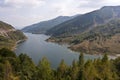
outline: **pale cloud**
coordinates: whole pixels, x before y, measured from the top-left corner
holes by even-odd
[[[62,15],[71,15],[77,12],[76,11],[76,10],[79,5],[80,4],[75,4],[77,3],[73,0],[66,0],[63,2],[59,3],[55,3],[51,6],[54,6],[52,7],[58,9],[58,12]]]
[[[45,4],[45,1],[41,0],[4,0],[3,4],[7,6],[5,7],[14,7],[18,8],[25,7],[34,7],[41,6]]]
[[[0,20],[7,22],[11,24],[17,28],[23,28],[21,27],[25,26],[38,22],[45,20],[51,19],[61,15],[65,16],[63,15],[69,16],[79,14],[83,14],[94,10],[99,9],[104,6],[113,6],[120,5],[120,0],[63,0],[65,1],[61,0],[0,0]]]

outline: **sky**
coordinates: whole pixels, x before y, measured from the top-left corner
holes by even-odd
[[[26,26],[42,21],[48,20],[54,18],[58,16],[70,16],[78,14],[83,14],[94,10],[99,9],[104,6],[116,6],[120,5],[120,0],[0,0],[0,21],[3,21],[8,23],[14,26],[15,28],[20,29]]]

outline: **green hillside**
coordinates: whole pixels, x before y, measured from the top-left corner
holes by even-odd
[[[10,49],[14,49],[14,48],[18,42],[19,42],[26,39],[26,36],[20,31],[15,29],[10,25],[4,22],[0,21],[0,48],[5,48],[3,47]]]

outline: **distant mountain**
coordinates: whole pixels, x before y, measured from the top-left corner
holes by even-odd
[[[98,10],[96,10],[92,12],[78,16],[61,24],[54,27],[47,31],[47,34],[52,36],[46,41],[61,43],[66,43],[70,44],[70,46],[69,48],[75,51],[86,52],[84,53],[95,54],[101,54],[105,53],[112,54],[120,54],[120,6],[105,6]]]
[[[66,37],[61,36],[57,37],[59,36],[54,36],[50,37],[47,41],[60,43],[66,43],[70,44],[70,47],[69,48],[75,51],[86,52],[84,53],[93,54],[102,54],[106,53],[111,54],[120,54],[120,19],[115,19],[113,20],[112,20],[108,22],[105,24],[97,26],[90,30],[80,34],[68,36]]]
[[[3,47],[10,49],[15,49],[13,48],[17,45],[16,44],[26,39],[26,37],[21,31],[17,30],[9,24],[8,24],[4,22],[0,21],[0,48],[5,48]]]
[[[113,54],[117,53],[115,54],[120,54],[120,19],[118,20],[119,19],[115,20],[117,19],[113,20],[112,20],[107,23],[103,25],[98,26],[94,28],[88,32],[86,32],[75,37],[70,43],[73,44],[70,48],[76,51],[82,51],[86,53],[92,53],[90,54],[99,53],[104,53]]]
[[[69,20],[75,17],[76,16],[78,16],[76,15],[74,16],[70,16],[72,17],[66,16],[60,16],[55,18],[51,20],[40,22],[26,27],[22,29],[22,31],[26,32],[35,33],[39,33],[37,34],[42,33],[46,33],[46,31],[59,24]]]
[[[120,6],[104,6],[106,7],[102,7],[101,9],[93,11],[89,13],[83,14],[85,15],[78,16],[72,19],[62,23],[61,24],[54,27],[49,30],[48,30],[46,34],[54,36],[68,36],[82,33],[86,31],[88,31],[99,25],[104,24],[108,22],[113,19],[120,18]]]

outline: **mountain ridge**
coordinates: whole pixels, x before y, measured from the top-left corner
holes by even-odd
[[[31,33],[35,33],[39,34],[44,33],[42,34],[46,33],[46,31],[55,26],[62,23],[63,22],[71,19],[75,17],[73,16],[69,17],[71,16],[58,16],[58,17],[45,21],[44,21],[37,23],[33,24],[22,29],[22,31]],[[75,16],[77,16],[76,14]]]
[[[56,26],[49,30],[48,31],[46,34],[52,36],[46,41],[52,42],[63,43],[67,43],[71,46],[69,48],[75,51],[82,52],[90,54],[102,54],[106,53],[111,54],[119,54],[120,52],[120,18],[120,6],[105,6],[98,10],[93,11],[82,15],[74,18],[61,24]]]
[[[97,10],[84,14],[80,16],[78,16],[68,21],[64,22],[61,24],[56,26],[49,30],[48,30],[46,34],[48,35],[59,36],[68,36],[72,34],[81,33],[87,30],[92,29],[92,27],[94,27],[98,25],[103,24],[109,21],[114,18],[120,18],[120,6],[115,6],[112,8],[108,6],[104,6],[106,7],[102,7],[101,9]]]

